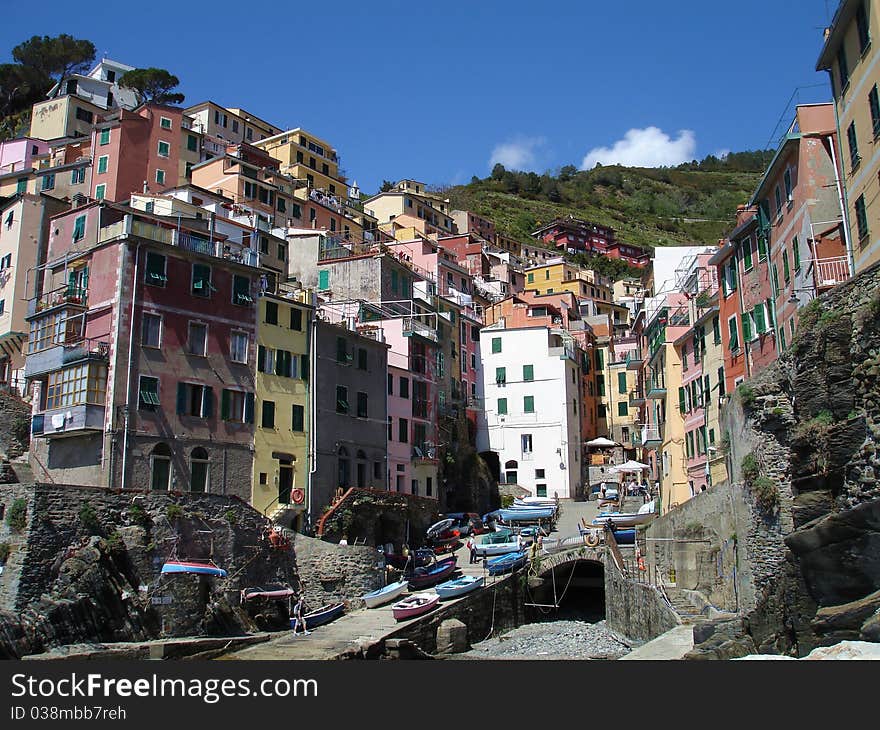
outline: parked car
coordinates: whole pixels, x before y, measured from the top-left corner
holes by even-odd
[[[605,481],[592,484],[586,498],[591,501],[599,499],[602,495],[603,491],[606,498],[616,498],[618,494],[619,484],[615,481]]]
[[[463,538],[471,534],[477,535],[488,531],[481,518],[478,514],[461,512],[457,513],[450,513],[441,515],[441,518],[455,519],[455,523],[452,529],[457,529]]]

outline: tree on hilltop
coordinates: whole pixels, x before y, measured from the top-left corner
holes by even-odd
[[[151,68],[142,68],[126,72],[118,81],[120,87],[132,89],[137,93],[141,103],[174,104],[180,104],[184,101],[185,95],[181,93],[173,91],[180,83],[178,78],[165,69]]]
[[[89,66],[94,60],[96,52],[94,44],[89,40],[77,39],[67,34],[61,34],[55,37],[45,36],[33,36],[28,40],[21,43],[12,50],[12,56],[21,65],[32,69],[47,78],[60,84],[70,75],[87,71]]]

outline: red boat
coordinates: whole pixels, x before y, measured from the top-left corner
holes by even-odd
[[[449,552],[453,552],[461,546],[461,541],[457,538],[447,542],[435,544],[432,548],[434,555],[438,555]]]
[[[423,614],[429,611],[438,604],[440,596],[436,594],[424,593],[419,593],[408,597],[397,603],[393,604],[392,609],[392,613],[395,619],[399,621]]]

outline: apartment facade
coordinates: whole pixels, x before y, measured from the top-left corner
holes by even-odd
[[[880,260],[880,149],[876,144],[880,131],[880,70],[877,63],[877,51],[871,40],[880,32],[880,8],[877,3],[866,0],[841,0],[830,27],[826,29],[824,43],[815,69],[828,71],[835,108],[839,155],[836,166],[842,173],[845,190],[845,209],[846,237],[854,272],[860,272]]]

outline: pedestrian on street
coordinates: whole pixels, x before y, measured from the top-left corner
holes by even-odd
[[[303,635],[309,635],[311,632],[307,630],[306,622],[303,615],[304,605],[304,595],[300,594],[294,607],[293,614],[294,612],[294,623],[293,632],[294,638],[297,634],[297,631],[301,626]]]
[[[469,563],[474,564],[478,563],[477,549],[476,547],[477,543],[473,535],[470,535],[466,544],[469,550]]]

